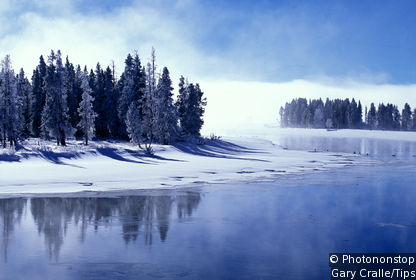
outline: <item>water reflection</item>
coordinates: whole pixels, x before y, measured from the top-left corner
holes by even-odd
[[[14,230],[16,224],[20,223],[23,213],[24,209],[26,206],[26,199],[19,198],[15,199],[6,199],[0,200],[0,217],[2,225],[2,240],[3,256],[5,263],[9,259],[7,258],[8,254],[8,244],[10,237]]]
[[[203,189],[203,202],[199,191],[160,191],[156,194],[112,197],[5,199],[0,201],[2,253],[8,262],[0,262],[0,280],[35,279],[170,279],[329,279],[328,252],[414,252],[416,248],[416,203],[415,173],[413,160],[400,164],[395,163],[370,166],[357,166],[326,172],[283,177],[272,184],[261,184],[213,185]]]
[[[283,135],[275,139],[278,144],[285,148],[297,150],[322,151],[349,153],[355,153],[365,155],[367,154],[373,156],[384,157],[399,156],[403,158],[410,158],[416,156],[416,142],[395,140],[395,141],[381,139],[361,138],[347,138],[325,137],[310,136],[306,137],[302,137]]]
[[[2,246],[4,259],[7,263],[8,247],[8,242],[13,234],[15,225],[20,222],[27,209],[29,209],[38,233],[43,236],[48,255],[51,260],[57,261],[68,230],[74,227],[78,232],[80,241],[84,243],[88,231],[98,232],[102,228],[116,225],[121,227],[121,235],[126,245],[137,240],[139,234],[143,234],[144,243],[148,246],[152,245],[154,232],[158,232],[160,240],[164,242],[167,237],[172,210],[176,208],[177,216],[179,220],[189,217],[197,207],[201,199],[200,193],[190,191],[178,194],[166,195],[144,195],[106,198],[101,197],[61,198],[36,198],[26,199],[22,198],[10,199],[0,199],[0,213],[2,228]]]

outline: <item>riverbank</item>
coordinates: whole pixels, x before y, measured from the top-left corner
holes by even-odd
[[[303,151],[289,150],[277,145],[270,141],[256,138],[227,137],[219,140],[206,140],[202,143],[178,143],[173,146],[154,145],[155,156],[147,156],[138,147],[126,142],[92,141],[89,146],[84,146],[80,141],[70,140],[67,147],[56,147],[52,142],[30,139],[24,142],[22,147],[17,150],[4,149],[0,154],[0,195],[49,193],[50,194],[98,191],[116,191],[138,189],[168,188],[232,182],[255,182],[269,180],[288,174],[295,174],[324,171],[332,168],[349,166],[359,164],[369,164],[375,160],[360,155],[313,151]]]

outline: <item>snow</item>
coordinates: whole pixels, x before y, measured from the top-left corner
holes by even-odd
[[[358,164],[374,164],[374,159],[358,155],[286,150],[269,140],[251,137],[226,137],[219,140],[206,140],[202,143],[178,143],[174,146],[154,145],[156,156],[147,156],[136,146],[127,142],[92,141],[89,146],[84,146],[81,141],[70,140],[67,147],[56,147],[53,142],[31,139],[23,143],[23,148],[17,150],[5,149],[0,153],[0,196],[7,196],[21,194],[50,194],[98,191],[117,191],[135,189],[167,188],[231,182],[256,182],[273,179],[290,174],[299,174],[307,172],[317,172]]]

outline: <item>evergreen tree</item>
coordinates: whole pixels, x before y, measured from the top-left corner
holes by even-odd
[[[98,115],[95,121],[96,132],[98,137],[104,138],[109,136],[108,127],[108,123],[105,104],[106,104],[106,97],[105,86],[106,88],[104,71],[102,69],[99,63],[97,63],[95,74],[95,78],[94,85],[95,89],[94,96],[95,97],[94,104],[94,109]]]
[[[162,75],[158,83],[156,90],[156,98],[155,127],[156,125],[155,135],[159,142],[165,144],[169,144],[172,138],[177,134],[178,128],[177,126],[178,122],[176,108],[173,103],[172,83],[170,78],[168,69],[164,67]]]
[[[80,118],[78,112],[79,105],[82,99],[82,86],[81,88],[83,76],[87,76],[89,72],[81,70],[81,66],[78,64],[75,71],[74,84],[74,88],[71,99],[72,106],[76,104],[76,113],[71,120],[75,122],[75,136],[80,138],[83,134],[81,130],[79,129],[78,124],[80,120]]]
[[[377,114],[376,109],[374,103],[371,103],[369,113],[368,111],[368,116],[367,125],[369,129],[376,129],[377,127]]]
[[[126,127],[129,137],[133,143],[138,144],[140,148],[143,140],[142,137],[143,134],[141,122],[142,122],[141,117],[139,110],[139,108],[138,101],[135,101],[130,104],[126,116]]]
[[[187,90],[186,91],[187,83],[186,81],[185,83],[185,79],[182,75],[179,80],[179,85],[178,83],[179,89],[179,93],[175,105],[177,109],[178,115],[178,117],[181,123],[185,122],[184,121],[186,110]]]
[[[48,59],[49,63],[47,69],[46,82],[45,86],[46,96],[45,106],[42,113],[42,126],[47,133],[47,136],[55,137],[57,141],[57,145],[66,145],[66,137],[73,135],[74,130],[71,125],[68,113],[67,96],[63,84],[64,67],[63,67],[61,55],[60,51],[58,50],[57,55],[52,51]]]
[[[19,113],[20,118],[21,116],[22,130],[22,136],[27,137],[29,136],[30,132],[30,103],[31,85],[27,78],[26,77],[23,68],[22,68],[19,73],[17,77],[17,95],[20,100]]]
[[[356,112],[354,116],[354,125],[355,123],[354,127],[357,128],[361,128],[362,124],[362,116],[363,118],[362,110],[362,106],[360,101],[358,101],[357,111]]]
[[[118,84],[118,89],[120,93],[120,96],[118,104],[118,114],[120,122],[120,128],[119,132],[121,137],[125,137],[127,136],[125,120],[127,111],[130,105],[134,101],[141,102],[143,98],[146,87],[146,83],[145,72],[141,65],[141,62],[137,53],[134,58],[129,54],[125,61],[125,69],[122,75]],[[142,117],[142,110],[143,109],[139,108],[139,113]]]
[[[415,108],[412,114],[412,130],[415,131],[416,131],[416,108]]]
[[[282,127],[286,127],[287,125],[287,119],[285,119],[285,109],[281,106],[279,110],[280,120],[280,126]]]
[[[107,129],[110,137],[119,137],[119,130],[120,122],[118,116],[117,106],[119,97],[119,93],[115,85],[115,80],[113,71],[109,66],[104,73],[104,85],[105,83],[104,89],[105,101],[103,106],[103,110],[106,115]]]
[[[314,115],[314,127],[317,128],[324,128],[325,126],[324,116],[323,109],[324,111],[323,104],[322,106],[318,106],[315,110]]]
[[[88,145],[88,141],[94,136],[95,128],[94,124],[96,116],[96,114],[93,109],[93,103],[94,99],[91,95],[92,91],[89,85],[88,78],[84,73],[81,76],[82,99],[79,105],[78,111],[80,120],[78,124],[79,129],[82,131],[85,142],[85,145]]]
[[[98,137],[130,137],[134,142],[145,145],[146,152],[151,152],[151,144],[155,140],[166,145],[173,140],[180,130],[183,135],[199,136],[203,121],[204,108],[206,101],[198,84],[190,84],[181,76],[178,100],[173,103],[172,84],[168,69],[164,67],[160,78],[156,72],[155,51],[152,47],[151,60],[146,69],[142,66],[138,55],[128,55],[125,61],[125,69],[118,82],[116,81],[114,68],[107,67],[104,71],[98,63],[96,69],[88,72],[87,67],[82,71],[79,65],[75,68],[67,56],[64,66],[60,52],[51,51],[47,64],[40,55],[39,65],[35,68],[30,83],[25,76],[23,69],[16,76],[11,68],[9,55],[3,62],[0,78],[0,133],[3,146],[9,141],[11,145],[15,145],[20,137],[27,137],[31,134],[35,137],[56,138],[57,145],[66,145],[66,139],[76,132],[76,136],[84,136],[87,145],[95,129]],[[319,115],[318,103],[310,100],[309,108],[302,98],[289,112],[282,111],[289,121],[289,114],[295,114],[295,119],[302,125],[312,126]],[[180,129],[177,123],[180,119]]]
[[[155,55],[155,51],[152,47],[151,60],[147,65],[146,82],[146,88],[145,93],[141,101],[140,106],[142,118],[142,132],[146,139],[145,145],[145,149],[147,153],[152,153],[151,146],[154,139],[156,126],[155,122],[156,106],[156,95],[155,97],[156,89],[156,72]]]
[[[12,68],[11,63],[10,57],[11,56],[7,55],[2,62],[2,67],[0,75],[0,131],[2,139],[1,140],[4,148],[6,145],[8,140],[11,146],[16,145],[18,139],[21,134],[23,128],[22,117],[19,109],[21,106],[22,102],[17,93],[17,81]]]
[[[68,110],[68,114],[70,119],[71,126],[75,128],[78,124],[79,120],[77,109],[79,105],[79,99],[80,90],[76,80],[76,73],[75,68],[73,64],[69,62],[68,55],[66,59],[64,75],[63,79],[64,85],[64,90],[67,97]]]
[[[407,131],[407,130],[411,130],[412,124],[412,112],[410,107],[408,103],[406,103],[402,111],[402,118],[401,129]]]
[[[401,116],[398,107],[395,105],[391,105],[392,107],[392,119],[393,117],[392,124],[392,129],[395,130],[400,130],[401,126]]]
[[[41,126],[42,113],[45,103],[45,86],[46,68],[46,64],[42,55],[39,59],[39,64],[33,72],[32,79],[32,89],[29,102],[30,118],[30,132],[34,137],[38,137],[42,135]]]
[[[203,124],[203,115],[205,111],[204,106],[206,106],[206,100],[203,96],[203,93],[200,88],[199,84],[193,85],[192,83],[187,85],[183,94],[184,99],[183,104],[184,113],[180,119],[181,129],[184,135],[196,136],[200,136],[200,130]]]

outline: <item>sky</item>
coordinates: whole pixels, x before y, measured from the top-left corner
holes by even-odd
[[[203,0],[127,0],[123,1],[99,0],[86,1],[78,0],[0,0],[0,56],[10,55],[15,69],[23,67],[29,76],[39,60],[40,54],[47,56],[51,49],[59,49],[74,63],[94,67],[98,61],[104,67],[115,61],[119,76],[123,69],[123,62],[128,53],[137,51],[144,64],[149,60],[151,47],[155,46],[159,70],[165,66],[169,67],[175,86],[180,75],[187,76],[191,82],[199,82],[207,97],[226,96],[230,102],[249,88],[253,95],[272,94],[281,104],[293,98],[315,96],[315,88],[323,89],[320,97],[325,98],[333,92],[342,92],[342,96],[367,98],[370,102],[389,101],[389,94],[382,93],[377,100],[377,91],[391,90],[390,99],[399,103],[409,100],[416,106],[416,98],[407,92],[414,91],[416,96],[416,32],[415,1],[362,0],[294,1],[241,0],[237,1]],[[305,83],[313,86],[304,88]]]

